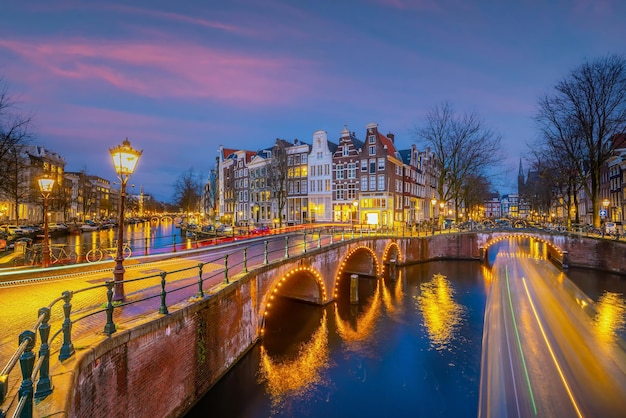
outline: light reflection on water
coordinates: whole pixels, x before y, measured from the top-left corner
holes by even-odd
[[[291,400],[304,398],[312,388],[323,384],[323,373],[329,366],[328,339],[328,330],[325,312],[318,328],[309,341],[301,344],[294,358],[272,358],[264,347],[260,347],[261,358],[259,374],[259,383],[266,385],[268,394],[271,399],[272,409],[276,411],[286,408],[284,404],[287,399]]]
[[[596,314],[594,320],[595,328],[599,335],[602,341],[609,342],[613,342],[622,330],[623,333],[626,322],[626,304],[622,294],[610,292],[604,292],[600,297],[596,304]]]
[[[416,298],[416,304],[424,319],[423,325],[426,329],[428,335],[430,339],[431,348],[438,350],[451,350],[451,344],[456,337],[464,319],[465,307],[461,305],[454,300],[454,290],[451,284],[443,274],[435,274],[431,280],[420,285],[420,294]]]
[[[130,245],[134,253],[141,254],[156,249],[170,249],[174,243],[180,244],[190,240],[183,239],[180,235],[180,229],[174,227],[174,222],[148,222],[132,224],[125,224],[124,229],[124,241]],[[75,252],[80,255],[92,248],[101,247],[113,247],[117,239],[118,229],[116,228],[78,233],[74,233],[67,235],[50,237],[53,245],[68,245]]]

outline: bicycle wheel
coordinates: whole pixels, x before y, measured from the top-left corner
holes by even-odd
[[[86,260],[89,262],[97,262],[101,261],[103,257],[103,253],[100,249],[96,248],[91,250],[86,254]]]
[[[125,246],[124,248],[123,246],[123,258],[126,259],[131,257],[132,253],[132,251],[130,247],[129,246]]]

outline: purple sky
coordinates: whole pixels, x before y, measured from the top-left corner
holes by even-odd
[[[176,1],[66,1],[32,0],[3,2],[0,18],[0,76],[22,111],[34,115],[35,142],[64,156],[68,172],[87,168],[88,172],[114,181],[115,175],[108,150],[128,137],[134,147],[144,150],[132,182],[160,200],[171,200],[175,179],[191,167],[205,178],[215,159],[219,145],[254,150],[272,145],[276,137],[310,142],[313,131],[324,129],[336,143],[344,123],[362,139],[367,122],[377,122],[383,132],[394,132],[398,148],[408,148],[427,111],[447,100],[459,112],[475,112],[501,136],[509,157],[505,163],[513,172],[495,187],[502,193],[514,192],[519,158],[536,135],[533,119],[538,97],[548,92],[562,78],[587,59],[626,53],[626,4],[623,0],[523,1],[409,0],[340,0],[296,1],[292,0]]]

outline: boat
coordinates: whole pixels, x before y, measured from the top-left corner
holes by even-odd
[[[91,223],[84,223],[79,226],[81,232],[86,232],[97,231],[99,228],[99,226],[95,224]]]

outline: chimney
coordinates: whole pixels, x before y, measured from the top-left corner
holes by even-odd
[[[387,136],[391,141],[391,142],[395,144],[394,139],[395,141],[395,135],[392,133],[388,133]]]

